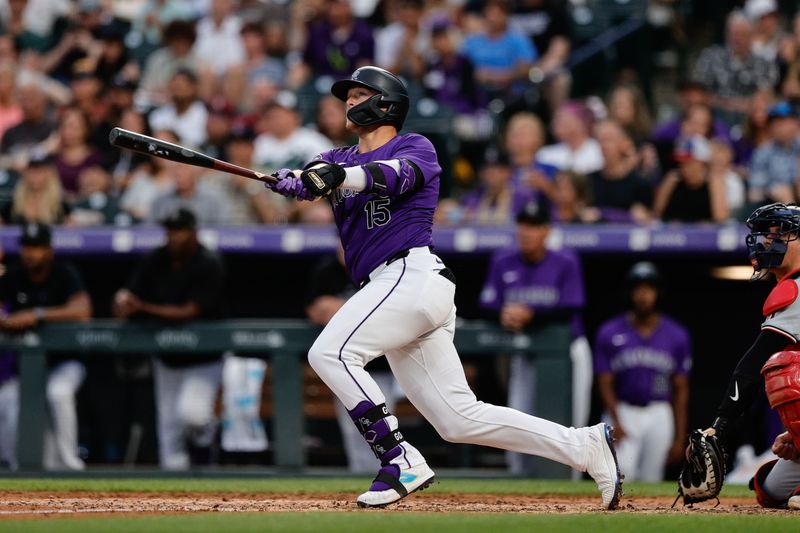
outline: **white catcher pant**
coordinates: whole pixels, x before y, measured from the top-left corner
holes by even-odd
[[[663,402],[652,402],[644,407],[632,405],[618,401],[617,410],[619,421],[626,433],[626,437],[615,443],[620,470],[625,473],[626,481],[642,481],[653,482],[663,480],[664,470],[668,453],[674,438],[674,418],[671,403]],[[605,412],[602,419],[609,424],[614,424]]]
[[[186,440],[191,437],[208,437],[209,444],[213,429],[215,400],[222,376],[222,361],[201,364],[185,367],[169,367],[159,360],[154,359],[154,376],[160,465],[165,469],[176,470],[188,469],[191,465]]]
[[[384,353],[399,384],[411,402],[446,441],[484,445],[544,457],[583,471],[587,461],[587,428],[570,428],[505,407],[480,402],[469,388],[453,340],[456,311],[454,303],[455,286],[436,272],[444,267],[440,259],[425,248],[415,248],[408,257],[377,267],[370,276],[371,281],[346,302],[321,333],[309,351],[309,363],[349,410],[365,399],[377,404],[385,402],[383,393],[364,369],[364,364]]]
[[[591,400],[591,390],[593,377],[591,348],[586,338],[582,336],[574,339],[570,346],[570,357],[572,365],[572,423],[575,428],[585,426],[588,422]],[[510,366],[508,390],[508,407],[534,415],[536,411],[537,374],[535,360],[523,354],[517,354],[512,357]],[[523,474],[530,473],[533,466],[529,456],[513,452],[506,452],[506,459],[509,471],[515,474]]]
[[[86,372],[84,364],[76,360],[67,360],[50,369],[46,389],[47,403],[49,408],[50,424],[45,433],[44,446],[44,465],[46,469],[60,469],[81,470],[85,468],[85,464],[78,454],[78,426],[76,402],[76,395],[85,378]]]

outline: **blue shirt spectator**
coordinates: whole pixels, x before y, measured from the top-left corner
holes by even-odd
[[[528,70],[538,57],[537,50],[529,39],[521,33],[508,28],[508,7],[506,3],[498,0],[491,0],[486,3],[483,11],[485,22],[485,32],[475,33],[466,36],[462,45],[462,51],[472,62],[476,69],[476,79],[489,91],[497,95],[503,92],[519,92],[527,79]]]
[[[797,200],[794,190],[794,183],[798,173],[798,157],[800,157],[800,127],[797,110],[787,102],[781,102],[771,107],[768,113],[770,140],[755,150],[751,164],[751,172],[749,198],[751,202],[760,203],[767,199],[787,203],[791,203]]]

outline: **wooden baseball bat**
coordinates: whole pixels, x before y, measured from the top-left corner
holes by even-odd
[[[120,128],[115,126],[109,134],[109,143],[114,146],[173,161],[190,165],[213,169],[268,183],[274,183],[278,180],[273,176],[217,159],[188,148],[162,140]]]

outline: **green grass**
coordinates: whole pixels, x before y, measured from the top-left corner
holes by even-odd
[[[0,490],[71,491],[125,492],[185,492],[316,493],[359,492],[364,490],[370,481],[370,477],[324,478],[305,477],[299,478],[283,478],[272,477],[260,479],[165,478],[161,479],[133,478],[66,478],[48,479],[0,478]],[[573,482],[569,481],[514,479],[469,479],[441,476],[436,484],[428,491],[444,493],[499,494],[538,494],[593,495],[597,494],[596,486],[590,481]],[[674,497],[677,492],[677,482],[659,483],[625,483],[625,495],[634,496]],[[746,497],[754,495],[745,485],[724,485],[722,497]]]
[[[137,532],[157,533],[161,532],[174,533],[202,531],[248,532],[275,531],[322,533],[328,532],[391,531],[421,533],[428,532],[443,533],[452,531],[504,533],[508,532],[605,531],[616,533],[666,532],[673,533],[681,529],[694,532],[774,532],[799,530],[798,517],[783,513],[758,515],[717,514],[713,512],[648,514],[600,512],[583,514],[449,513],[395,513],[388,511],[276,513],[198,513],[170,515],[123,516],[61,515],[0,521],[0,532],[50,533]],[[206,478],[126,479],[69,478],[51,479],[0,478],[0,492],[13,490],[44,491],[55,497],[61,491],[136,492],[247,492],[265,494],[272,492],[291,493],[356,493],[364,489],[368,478],[271,478],[260,479],[210,479]],[[598,495],[592,482],[549,481],[535,480],[444,478],[432,488],[431,492],[448,493]],[[676,492],[676,483],[653,484],[635,483],[626,484],[626,494],[630,496],[662,497],[670,504]],[[752,493],[742,486],[726,486],[721,497],[751,497]]]
[[[239,532],[294,532],[303,533],[375,531],[413,531],[413,533],[480,532],[492,531],[496,533],[537,532],[609,531],[615,533],[665,532],[674,533],[681,528],[695,532],[776,532],[797,530],[797,517],[790,516],[732,515],[639,515],[604,513],[577,515],[469,514],[423,514],[374,512],[352,513],[241,513],[235,514],[207,513],[187,515],[126,517],[114,518],[105,517],[32,520],[0,522],[0,531],[30,533],[60,533],[128,532],[167,533],[224,531],[228,533]]]

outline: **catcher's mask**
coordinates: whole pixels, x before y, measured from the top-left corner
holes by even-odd
[[[347,117],[350,121],[359,126],[368,126],[376,124],[392,124],[400,131],[402,127],[409,109],[409,96],[405,84],[396,76],[387,70],[373,66],[365,66],[356,70],[349,79],[345,79],[335,82],[331,88],[331,93],[342,101],[346,101],[349,89],[356,86],[365,87],[378,93],[347,111]]]
[[[746,223],[750,231],[746,238],[749,259],[754,269],[751,281],[763,279],[771,269],[780,266],[788,247],[788,243],[798,238],[798,232],[800,232],[800,207],[793,204],[775,203],[757,208],[748,218]]]

